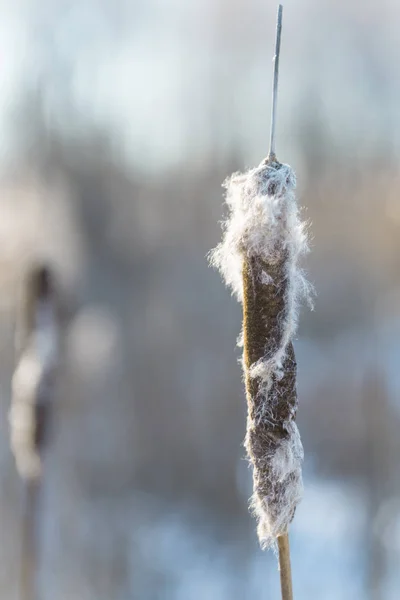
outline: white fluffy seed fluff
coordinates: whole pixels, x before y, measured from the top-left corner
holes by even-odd
[[[267,422],[273,400],[268,394],[272,375],[277,379],[282,378],[287,349],[297,329],[299,303],[303,299],[310,300],[311,288],[298,264],[299,257],[308,251],[306,223],[301,221],[295,195],[296,177],[289,165],[271,164],[264,162],[260,166],[242,174],[235,174],[224,183],[227,190],[226,199],[229,210],[228,218],[223,225],[223,240],[210,255],[210,263],[219,269],[226,283],[237,297],[239,301],[243,301],[243,266],[245,260],[258,257],[267,263],[273,265],[287,257],[284,263],[286,272],[285,313],[280,324],[281,340],[275,351],[252,365],[249,372],[250,378],[258,378],[262,391],[262,399],[259,410],[254,417],[255,422],[248,416],[248,432],[260,422]],[[267,466],[273,494],[260,494],[257,469],[254,469],[255,492],[251,504],[258,521],[258,533],[261,545],[266,548],[274,544],[276,537],[286,532],[303,491],[301,468],[303,457],[303,450],[299,433],[294,420],[283,423],[287,436],[275,442],[273,455],[268,454],[261,462]],[[262,272],[260,276],[262,284],[280,286],[280,282],[272,282],[270,274]]]
[[[270,480],[275,486],[280,483],[280,495],[273,506],[268,495],[262,496],[256,492],[251,496],[250,509],[258,521],[257,534],[262,548],[267,549],[273,546],[278,536],[286,533],[289,525],[293,518],[295,510],[303,496],[302,465],[304,454],[299,431],[295,422],[291,421],[287,424],[288,437],[281,440],[272,457],[266,457],[270,472]]]
[[[222,242],[210,253],[210,263],[220,271],[226,283],[241,302],[243,290],[242,280],[243,258],[259,257],[273,264],[280,259],[283,251],[288,250],[289,254],[290,280],[291,291],[289,300],[291,318],[290,331],[295,332],[297,323],[298,302],[303,297],[309,300],[311,288],[298,264],[299,257],[308,251],[306,223],[301,221],[294,191],[296,186],[296,176],[290,166],[284,164],[277,168],[273,165],[262,163],[257,167],[252,169],[243,174],[234,174],[224,182],[224,186],[227,190],[226,200],[229,210],[228,218],[223,224],[224,233]],[[263,272],[263,283],[270,283],[270,276]]]

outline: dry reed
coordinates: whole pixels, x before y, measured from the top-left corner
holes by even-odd
[[[38,557],[38,536],[43,455],[48,443],[51,420],[55,380],[59,356],[59,320],[57,296],[54,277],[48,267],[43,265],[31,265],[23,278],[17,304],[16,327],[16,365],[12,382],[12,400],[9,418],[11,445],[15,458],[18,471],[24,483],[25,493],[25,503],[22,525],[21,572],[21,600],[31,600],[35,598],[35,579]]]
[[[278,546],[281,575],[282,599],[292,599],[292,591],[288,529],[303,491],[301,467],[303,458],[303,449],[295,420],[298,403],[296,388],[296,361],[292,342],[297,326],[299,304],[303,297],[309,298],[310,288],[298,263],[300,256],[308,250],[305,224],[300,219],[295,194],[296,179],[293,170],[287,165],[279,163],[275,154],[275,131],[279,56],[282,14],[281,5],[278,12],[270,150],[269,155],[259,166],[243,174],[235,174],[225,182],[229,214],[225,223],[222,242],[211,254],[211,263],[218,268],[226,281],[243,305],[243,364],[248,408],[247,431],[245,444],[253,469],[254,493],[252,499],[252,509],[258,520],[258,534],[262,547]]]

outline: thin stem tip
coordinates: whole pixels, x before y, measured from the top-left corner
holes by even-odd
[[[277,106],[278,90],[279,68],[279,63],[281,40],[282,23],[283,13],[283,7],[280,3],[278,7],[276,34],[276,38],[274,60],[273,90],[272,99],[271,126],[270,137],[270,145],[268,159],[270,162],[276,161],[275,142],[276,138],[276,118]]]

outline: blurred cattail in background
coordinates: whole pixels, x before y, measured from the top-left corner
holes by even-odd
[[[301,298],[309,296],[310,289],[298,264],[298,258],[308,250],[305,223],[300,220],[294,190],[297,181],[291,167],[277,162],[274,146],[278,67],[282,6],[279,6],[277,44],[275,60],[273,107],[270,152],[268,158],[255,168],[242,175],[235,175],[226,182],[229,213],[222,242],[211,255],[211,262],[219,268],[224,278],[243,305],[243,359],[248,407],[247,433],[245,445],[253,467],[254,494],[251,505],[258,520],[258,534],[262,547],[271,547],[278,539],[282,585],[282,598],[292,598],[287,531],[302,494],[302,468],[303,450],[295,419],[298,404],[296,388],[296,362],[292,342],[297,326],[298,305]]]
[[[35,265],[28,268],[22,283],[16,317],[16,365],[12,382],[12,402],[9,416],[11,444],[19,473],[25,484],[25,504],[22,526],[21,573],[21,586],[22,600],[35,599],[35,574],[37,570],[38,550],[37,538],[38,534],[40,510],[39,502],[40,484],[43,473],[43,455],[48,443],[56,373],[59,357],[59,309],[53,272],[45,265]]]

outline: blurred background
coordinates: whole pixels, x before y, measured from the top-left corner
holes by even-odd
[[[51,442],[45,464],[38,597],[42,600],[266,600],[279,598],[279,577],[275,555],[259,550],[254,521],[247,511],[252,479],[243,448],[246,409],[236,340],[241,326],[241,308],[206,261],[206,253],[219,242],[223,204],[222,182],[231,172],[257,165],[267,154],[276,5],[272,0],[41,0],[0,3],[0,399],[0,597],[18,600],[22,484],[9,448],[7,415],[10,406],[16,285],[24,264],[32,258],[47,259],[55,266],[71,311],[63,333],[66,350]],[[317,291],[315,312],[303,309],[297,342],[299,405],[298,421],[305,449],[305,495],[291,529],[295,600],[395,600],[400,596],[400,437],[400,168],[400,80],[398,76],[400,5],[396,0],[366,3],[362,0],[285,0],[277,140],[278,158],[296,169],[303,216],[312,222],[312,252],[304,263]]]

